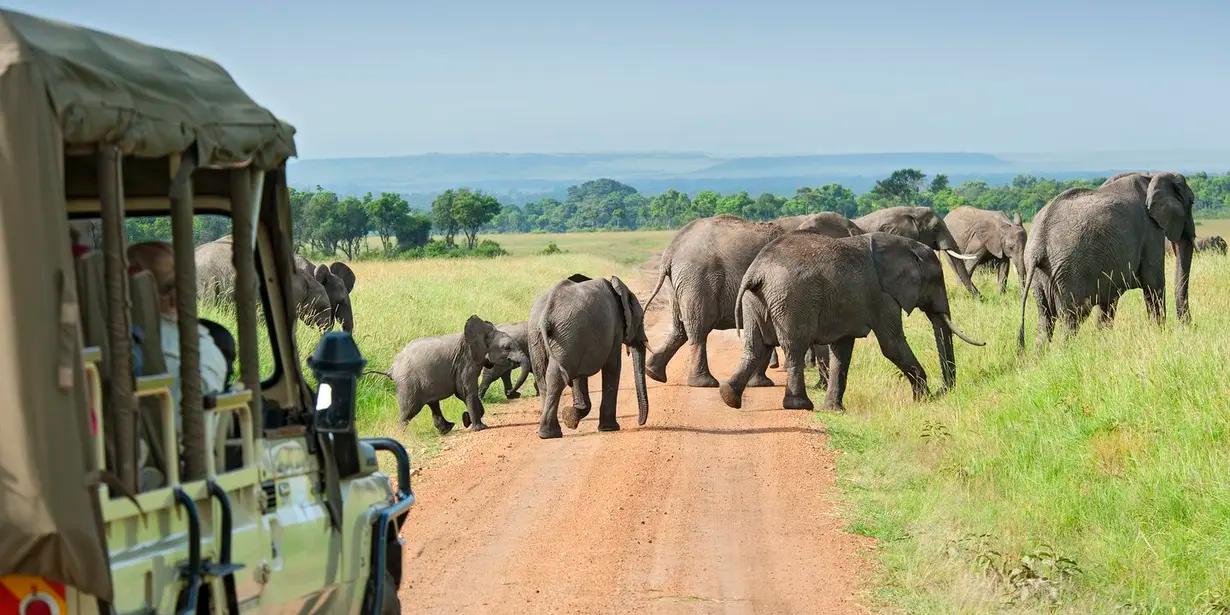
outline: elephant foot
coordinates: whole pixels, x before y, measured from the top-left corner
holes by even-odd
[[[519,392],[515,391],[509,391],[505,393],[506,399],[512,400],[520,398],[522,396]]]
[[[840,413],[844,413],[845,411],[844,405],[839,401],[826,400],[821,408],[831,411]]]
[[[470,427],[472,422],[468,411],[462,413],[461,417],[463,424],[466,428]]]
[[[444,435],[450,432],[454,428],[455,424],[446,420],[443,420],[435,422],[435,427],[440,435]]]
[[[800,395],[792,395],[788,394],[784,397],[783,404],[783,408],[794,410],[814,410],[814,404],[806,396]]]
[[[549,439],[562,438],[563,434],[561,429],[558,424],[550,428],[545,428],[541,427],[538,431],[538,435],[540,439]]]
[[[598,431],[616,431],[620,430],[620,424],[616,421],[612,421],[608,423],[599,422]]]
[[[775,354],[770,360],[768,367],[774,369],[780,368],[780,362]]]
[[[667,377],[665,371],[664,366],[659,366],[651,360],[646,362],[645,369],[645,373],[650,379],[662,383],[667,383]]]
[[[719,387],[719,383],[716,378],[709,374],[694,374],[688,378],[688,386],[699,388],[715,388]]]
[[[570,429],[576,429],[582,417],[581,410],[573,406],[566,406],[559,410],[559,421]]]
[[[750,378],[747,385],[749,387],[771,387],[776,386],[773,380],[762,374],[757,374]]]
[[[591,406],[586,406],[576,407],[574,406],[577,412],[578,416],[578,420],[582,420],[587,417],[590,413],[592,408]]]
[[[727,382],[722,382],[719,388],[719,393],[724,403],[728,406],[735,409],[741,408],[741,391],[737,391]]]
[[[471,430],[469,431],[475,432],[484,430],[488,428],[488,426],[480,420],[481,421],[474,422],[467,427]]]

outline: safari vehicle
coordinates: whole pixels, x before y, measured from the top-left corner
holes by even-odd
[[[308,362],[320,384],[315,392],[301,370],[291,289],[291,224],[284,162],[294,153],[293,128],[253,102],[218,65],[200,57],[148,47],[127,39],[0,10],[0,615],[81,613],[396,612],[402,560],[399,530],[412,499],[407,452],[392,439],[359,440],[355,435],[353,385],[363,361],[348,333],[328,333]],[[228,219],[233,233],[238,383],[217,394],[202,393],[193,251],[193,218],[208,214]],[[131,273],[126,258],[126,221],[153,216],[171,220],[181,365],[178,373],[166,373],[150,271]],[[70,244],[70,220],[92,220],[103,231],[100,249],[80,251]],[[391,454],[397,461],[396,490],[377,468],[377,451]],[[152,468],[161,479],[148,485],[137,478]]]

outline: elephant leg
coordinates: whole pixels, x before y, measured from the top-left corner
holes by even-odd
[[[1044,281],[1035,281],[1033,291],[1038,313],[1037,338],[1037,344],[1042,345],[1050,342],[1053,336],[1054,326],[1058,316],[1056,306],[1047,290],[1047,286]]]
[[[997,273],[999,289],[1000,293],[1002,294],[1007,292],[1007,285],[1009,270],[1009,260],[1002,260],[997,265]]]
[[[672,327],[667,339],[662,347],[655,351],[650,352],[647,358],[645,372],[652,379],[663,383],[667,382],[667,376],[666,367],[677,352],[689,340],[681,320],[676,316],[672,322]]]
[[[905,338],[900,321],[900,315],[894,306],[896,321],[888,325],[875,330],[876,337],[879,342],[881,350],[884,356],[896,365],[911,384],[914,400],[919,401],[928,396],[929,392],[925,370],[912,351]]]
[[[724,403],[730,407],[738,409],[741,405],[742,393],[749,384],[749,380],[754,380],[762,375],[773,353],[773,348],[764,344],[757,328],[749,326],[744,333],[744,348],[739,366],[725,382],[721,383],[719,393]]]
[[[811,353],[814,358],[818,373],[818,378],[814,388],[822,390],[826,389],[830,383],[830,346],[821,344],[812,345]]]
[[[412,400],[407,402],[402,406],[400,420],[403,428],[408,425],[410,421],[414,419],[421,411],[424,406],[424,403],[418,400]]]
[[[834,410],[844,410],[843,400],[847,382],[848,372],[852,357],[852,352],[855,340],[851,338],[827,346],[826,356],[831,350],[831,361],[828,367],[829,371],[827,375],[828,390],[824,404],[826,408]]]
[[[479,394],[485,396],[491,385],[500,377],[495,368],[485,368],[482,372],[482,377],[479,384]]]
[[[466,426],[473,431],[479,431],[487,428],[487,425],[482,420],[485,413],[480,394],[476,391],[460,393],[456,396],[465,403],[467,409],[463,417],[463,422],[466,422]],[[469,421],[465,421],[468,416]]]
[[[561,417],[563,424],[575,430],[580,421],[588,415],[592,407],[592,402],[589,395],[587,377],[578,377],[571,382],[573,401],[572,405],[564,407]]]
[[[454,423],[447,420],[443,415],[438,401],[427,404],[431,411],[434,426],[440,435],[449,433],[454,428]]]
[[[788,343],[782,347],[785,357],[785,366],[787,373],[786,389],[783,404],[784,409],[799,409],[810,410],[814,409],[814,405],[808,397],[804,380],[805,356],[808,346]]]
[[[778,355],[777,348],[774,348],[771,352],[767,368],[777,369],[781,367]]]
[[[1081,301],[1083,302],[1068,304],[1060,304],[1058,308],[1059,321],[1064,331],[1064,337],[1069,338],[1075,335],[1079,329],[1079,325],[1089,316],[1094,306],[1088,301]]]
[[[558,407],[562,393],[568,382],[565,374],[558,368],[544,369],[544,377],[541,381],[542,386],[540,390],[542,406],[538,436],[543,439],[558,438],[562,437],[562,430],[558,418]]]
[[[503,373],[500,378],[501,378],[503,385],[506,399],[516,399],[520,397],[520,394],[516,391],[516,387],[514,387],[511,376],[512,371],[511,369]]]
[[[621,369],[622,364],[620,354],[620,347],[616,345],[601,373],[602,385],[602,396],[600,404],[598,431],[616,431],[621,428],[617,420],[617,406]]]
[[[707,338],[709,331],[707,330],[696,336],[689,336],[692,349],[691,373],[688,379],[688,385],[692,387],[714,388],[719,386],[718,381],[712,375],[709,369],[707,357]]]

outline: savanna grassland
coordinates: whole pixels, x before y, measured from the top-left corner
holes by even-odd
[[[986,298],[976,302],[948,275],[954,319],[970,335],[988,342],[983,348],[957,344],[958,382],[954,391],[922,403],[911,401],[908,386],[870,339],[856,344],[844,414],[817,412],[841,458],[836,471],[846,500],[845,517],[851,531],[877,538],[870,602],[877,607],[914,613],[1059,612],[1230,612],[1230,385],[1230,257],[1197,254],[1191,283],[1192,325],[1183,327],[1173,319],[1173,293],[1168,297],[1169,319],[1160,329],[1147,319],[1139,290],[1123,297],[1114,328],[1101,331],[1089,321],[1075,337],[1037,348],[1033,344],[1036,309],[1031,299],[1026,311],[1027,352],[1016,352],[1021,297],[1014,272],[1007,294],[999,294],[989,273],[975,277]],[[386,369],[402,345],[417,337],[458,331],[470,313],[497,322],[524,320],[534,297],[557,280],[575,272],[628,277],[655,275],[639,267],[670,240],[671,232],[495,235],[510,257],[355,263],[356,336],[373,369]],[[440,447],[426,410],[405,431],[399,426],[392,384],[382,377],[365,377],[361,383],[358,417],[363,434],[397,436],[422,456]],[[927,319],[917,312],[906,319],[908,337],[935,382],[940,372]],[[1204,221],[1196,232],[1230,236],[1229,221]],[[315,345],[315,334],[301,327],[300,342],[305,354]],[[444,403],[445,414],[456,421],[463,405],[454,399]],[[502,402],[498,383],[485,398],[488,405]],[[565,254],[537,255],[552,240]],[[714,391],[714,411],[735,412],[722,406]],[[734,366],[714,366],[720,379]]]

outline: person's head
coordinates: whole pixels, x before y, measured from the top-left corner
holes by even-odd
[[[127,253],[131,266],[150,272],[153,276],[159,297],[159,310],[163,315],[176,315],[175,272],[173,249],[169,243],[160,241],[149,241],[134,244],[129,247]]]

